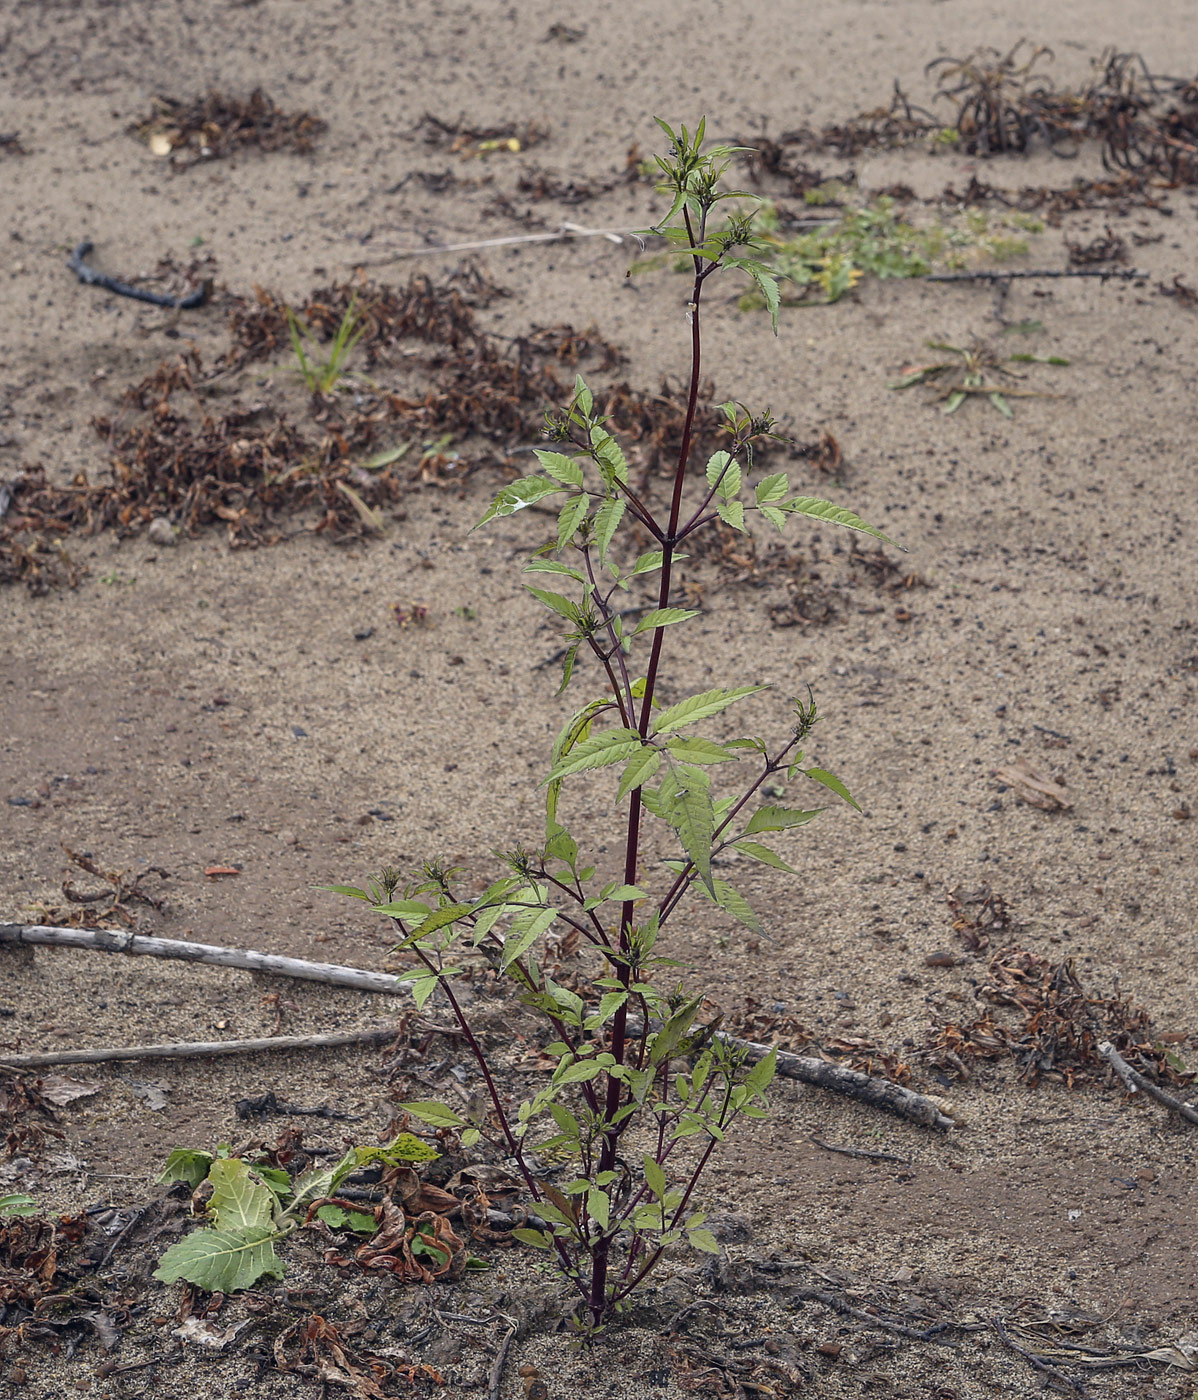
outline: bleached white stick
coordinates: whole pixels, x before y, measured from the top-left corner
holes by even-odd
[[[168,958],[313,981],[370,992],[394,993],[410,991],[412,983],[387,974],[241,949],[143,935],[117,930],[94,930],[34,925],[0,924],[0,944],[39,945]]]

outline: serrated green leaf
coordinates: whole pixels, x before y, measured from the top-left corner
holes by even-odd
[[[773,333],[778,334],[778,319],[781,300],[778,280],[769,268],[759,262],[740,260],[739,265],[750,275],[762,297],[770,314]]]
[[[741,532],[745,532],[744,517],[744,506],[739,500],[730,502],[722,502],[717,505],[717,513],[720,519],[732,528]]]
[[[431,912],[430,906],[418,901],[403,900],[386,904],[373,906],[373,911],[382,915],[407,921],[423,922]]]
[[[765,805],[758,809],[753,815],[745,829],[746,836],[768,831],[781,831],[802,825],[818,816],[824,808],[808,811],[785,808],[773,805]]]
[[[667,749],[678,761],[702,765],[736,760],[736,755],[729,752],[726,747],[703,737],[676,735],[667,741]]]
[[[628,473],[626,459],[614,437],[598,424],[591,428],[590,437],[597,465],[609,491],[614,493],[617,486],[627,482]]]
[[[784,473],[775,473],[764,478],[758,483],[755,489],[755,498],[758,505],[771,504],[783,498],[789,488],[788,475]]]
[[[905,547],[900,545],[850,511],[827,501],[808,497],[795,497],[785,503],[781,508],[789,512],[839,526],[869,535],[906,552]]]
[[[364,891],[357,887],[342,885],[325,885],[313,887],[318,891],[329,892],[362,900],[369,902],[371,897]]]
[[[280,1235],[269,1225],[238,1230],[200,1229],[167,1249],[152,1277],[169,1284],[183,1279],[209,1292],[227,1293],[248,1288],[264,1276],[282,1278],[283,1270],[274,1250],[273,1242]]]
[[[804,770],[806,776],[812,780],[822,785],[839,796],[856,810],[861,811],[860,806],[852,796],[843,782],[830,772],[816,767]]]
[[[585,518],[590,505],[590,496],[584,493],[569,500],[559,512],[557,545],[559,549],[564,548],[570,541]]]
[[[541,589],[525,583],[525,589],[551,610],[574,624],[578,624],[580,616],[578,605],[559,593]]]
[[[634,576],[661,569],[664,561],[663,550],[652,550],[644,553],[638,558],[631,572]],[[677,553],[672,557],[676,560],[682,559],[688,556]]]
[[[213,1189],[208,1208],[218,1230],[239,1230],[270,1224],[274,1214],[275,1198],[271,1190],[263,1183],[254,1179],[247,1164],[238,1158],[215,1159],[209,1168],[208,1177]]]
[[[574,389],[574,398],[575,402],[584,415],[589,416],[593,410],[593,395],[580,374],[576,378]]]
[[[800,873],[768,848],[755,842],[745,840],[734,842],[734,849],[773,868],[792,874]]]
[[[580,463],[576,460],[554,451],[542,449],[534,449],[534,453],[546,472],[564,485],[582,489],[584,485],[584,474]]]
[[[526,912],[515,920],[504,943],[504,947],[500,962],[500,971],[505,970],[531,946],[541,934],[547,930],[557,917],[557,911],[551,907],[539,910]]]
[[[467,904],[454,903],[442,906],[430,913],[413,933],[415,937],[424,937],[455,922],[471,912],[471,906]]]
[[[607,554],[612,540],[625,512],[626,504],[624,498],[614,497],[604,502],[596,511],[595,522],[595,536],[600,564],[606,564]]]
[[[661,763],[661,754],[659,750],[647,744],[629,761],[621,777],[616,799],[618,803],[632,790],[641,786],[655,775]]]
[[[561,1086],[590,1081],[597,1077],[603,1070],[603,1066],[590,1059],[575,1062],[564,1069],[554,1074],[554,1083]]]
[[[666,1195],[667,1185],[664,1170],[654,1157],[645,1154],[643,1159],[646,1184],[655,1197],[660,1201]]]
[[[700,879],[709,892],[714,894],[711,866],[712,849],[715,820],[709,788],[710,778],[699,768],[681,764],[673,775],[674,793],[666,818],[677,834]]]
[[[656,716],[653,726],[653,733],[658,734],[678,729],[714,715],[747,696],[765,690],[767,686],[748,686],[731,689],[713,689],[691,697],[663,710]]]
[[[539,572],[555,574],[569,577],[578,583],[586,583],[585,577],[581,571],[570,567],[556,560],[541,559],[537,557],[524,566],[524,572]]]
[[[509,516],[530,505],[550,495],[561,493],[565,488],[559,483],[539,475],[523,478],[506,486],[496,497],[480,521],[472,528],[472,532],[496,518]]]
[[[589,1031],[594,1031],[603,1025],[627,1002],[629,993],[625,991],[611,991],[603,994],[597,1011],[585,1019],[585,1028]]]
[[[592,1188],[587,1193],[587,1209],[591,1218],[602,1230],[606,1230],[610,1223],[610,1198],[602,1189]]]
[[[621,728],[606,731],[573,746],[566,757],[552,770],[547,781],[553,782],[575,773],[624,761],[638,753],[642,745],[639,733],[634,730]]]
[[[777,1059],[777,1048],[772,1048],[769,1053],[755,1064],[745,1079],[745,1086],[753,1095],[763,1095],[775,1076]]]
[[[758,917],[746,899],[725,880],[715,877],[712,882],[712,897],[717,905],[757,934],[764,935],[765,931]]]
[[[639,635],[672,624],[684,622],[699,615],[698,610],[687,610],[675,608],[662,608],[646,613],[641,619],[632,635]]]
[[[379,1225],[374,1216],[362,1211],[348,1210],[336,1205],[324,1205],[317,1208],[315,1216],[334,1229],[349,1228],[360,1234],[372,1235],[378,1231]]]
[[[175,1148],[169,1155],[162,1172],[156,1179],[156,1184],[166,1184],[176,1181],[184,1181],[194,1190],[206,1179],[210,1167],[214,1159],[211,1153],[189,1149]]]
[[[705,467],[705,473],[708,485],[716,489],[717,495],[724,499],[729,499],[736,495],[741,483],[741,469],[728,452],[720,450],[712,454]],[[736,483],[730,487],[730,481]]]
[[[719,1254],[719,1245],[715,1237],[709,1229],[703,1228],[698,1228],[687,1232],[687,1239],[692,1247],[703,1252],[714,1254]]]
[[[781,532],[785,528],[786,516],[782,510],[772,505],[763,505],[758,507],[759,512],[777,529]]]
[[[550,1236],[539,1230],[529,1227],[519,1227],[510,1231],[511,1237],[539,1249],[552,1250],[552,1241]]]
[[[452,1127],[467,1126],[466,1121],[446,1105],[437,1101],[410,1101],[401,1103],[397,1107],[420,1121],[435,1127]]]

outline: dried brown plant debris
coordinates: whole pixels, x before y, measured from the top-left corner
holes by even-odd
[[[1124,239],[1113,233],[1109,226],[1105,230],[1104,236],[1097,237],[1084,244],[1066,239],[1065,244],[1070,265],[1077,266],[1088,266],[1106,263],[1127,261],[1127,245]]]
[[[413,1394],[417,1381],[424,1380],[435,1386],[443,1386],[446,1380],[435,1368],[424,1363],[407,1364],[395,1359],[394,1353],[386,1357],[376,1355],[370,1350],[355,1350],[352,1339],[367,1330],[367,1321],[361,1320],[335,1325],[314,1312],[298,1321],[277,1335],[273,1344],[274,1364],[279,1371],[304,1376],[320,1382],[326,1393],[332,1385],[360,1400],[385,1400],[390,1395]],[[402,1389],[386,1389],[392,1383],[398,1384]]]
[[[548,139],[549,130],[537,123],[514,121],[491,126],[472,127],[461,116],[456,120],[448,120],[426,111],[412,129],[412,136],[419,138],[427,145],[446,147],[450,153],[468,158],[504,149],[516,152],[534,147]]]
[[[7,1325],[0,1326],[0,1356],[8,1339],[22,1340],[33,1310],[44,1299],[61,1291],[74,1280],[63,1264],[62,1256],[83,1238],[86,1228],[85,1217],[62,1216],[55,1220],[37,1215],[11,1219],[0,1225],[0,1309]]]
[[[43,1148],[48,1138],[61,1138],[65,1135],[55,1126],[57,1119],[52,1104],[42,1093],[43,1081],[35,1078],[22,1077],[11,1074],[0,1078],[0,1131],[3,1135],[4,1157],[11,1158],[17,1155],[33,1156]]]
[[[1168,284],[1162,283],[1158,284],[1158,289],[1161,294],[1176,299],[1179,305],[1191,309],[1198,306],[1198,291],[1191,287],[1178,275]]]
[[[187,168],[198,163],[225,158],[244,150],[310,152],[317,137],[326,130],[326,122],[306,112],[284,113],[261,88],[256,88],[246,99],[237,98],[212,90],[205,96],[184,100],[156,95],[149,115],[130,129],[149,144],[154,154],[167,155],[176,168]]]
[[[15,516],[0,526],[0,586],[12,583],[22,583],[37,597],[58,588],[75,588],[87,571],[86,567],[76,563],[56,535],[62,532],[56,524],[47,522],[36,527],[23,516]]]
[[[968,951],[981,953],[989,949],[992,935],[1007,935],[1014,930],[1016,922],[1003,896],[992,891],[987,884],[966,892],[959,885],[947,892],[946,899],[952,919],[952,928]]]
[[[965,1076],[968,1058],[1013,1058],[1024,1080],[1033,1086],[1044,1080],[1061,1082],[1069,1086],[1108,1074],[1109,1067],[1098,1053],[1098,1045],[1109,1040],[1127,1063],[1154,1082],[1184,1085],[1198,1079],[1198,1071],[1188,1070],[1166,1040],[1154,1033],[1149,1013],[1116,992],[1106,997],[1084,987],[1070,958],[1057,963],[1017,946],[999,951],[989,962],[987,979],[976,994],[993,1005],[1014,1010],[1018,1019],[1012,1024],[998,1020],[992,1011],[970,1024],[950,1023],[938,1032],[926,1051],[929,1062]]]

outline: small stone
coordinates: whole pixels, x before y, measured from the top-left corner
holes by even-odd
[[[277,834],[278,840],[283,844],[289,846],[295,846],[299,844],[299,839],[295,832],[289,829],[282,829]]]
[[[156,517],[148,527],[147,536],[151,543],[161,547],[172,547],[178,544],[178,537],[170,520],[166,517]]]
[[[956,961],[953,952],[945,950],[939,950],[928,955],[925,959],[925,966],[932,967],[953,967]]]

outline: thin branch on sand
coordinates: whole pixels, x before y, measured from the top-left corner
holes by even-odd
[[[136,1046],[70,1050],[30,1054],[0,1055],[0,1070],[36,1068],[65,1064],[85,1064],[142,1059],[175,1058],[202,1058],[265,1051],[319,1049],[378,1043],[394,1038],[397,1033],[396,1027],[378,1027],[366,1030],[299,1036],[285,1036],[216,1042],[183,1042]]]

